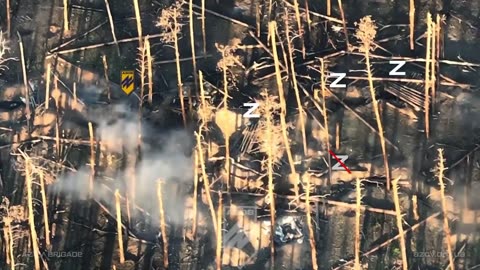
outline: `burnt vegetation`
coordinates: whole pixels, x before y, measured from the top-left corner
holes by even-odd
[[[66,0],[25,1],[5,0],[0,7],[0,269],[292,269],[476,269],[480,263],[479,242],[480,142],[479,56],[475,52],[480,43],[479,6],[476,1],[462,1],[456,7],[449,1],[409,0],[362,1],[254,0],[221,1],[113,0],[98,1]],[[134,91],[128,95],[122,89],[122,71],[134,71]],[[253,117],[244,115],[254,104]]]

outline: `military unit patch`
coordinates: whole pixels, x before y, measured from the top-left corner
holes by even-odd
[[[134,71],[132,70],[123,70],[125,71],[121,71],[121,87],[124,92],[128,95],[135,90],[134,89]]]

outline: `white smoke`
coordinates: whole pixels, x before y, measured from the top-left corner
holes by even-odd
[[[164,200],[167,214],[174,215],[183,209],[183,199],[168,191],[168,187],[177,184],[191,183],[193,176],[193,167],[192,154],[193,140],[187,132],[182,130],[164,131],[158,131],[142,122],[142,139],[151,143],[141,143],[141,156],[137,160],[135,171],[135,203],[150,213],[153,219],[158,216],[158,200],[156,192],[157,182],[160,180],[166,183],[164,192],[165,196]],[[101,140],[103,151],[110,153],[123,154],[123,159],[127,159],[128,154],[136,153],[139,135],[139,129],[137,112],[131,112],[123,106],[117,106],[108,114],[97,118],[96,137]],[[118,188],[122,195],[128,193],[125,189],[126,184],[132,179],[129,171],[123,169],[116,172],[113,180],[98,176],[94,181],[92,197],[101,201],[111,210],[115,208],[113,191]],[[76,172],[63,175],[55,182],[56,190],[77,200],[84,200],[89,198],[89,186],[90,168],[86,164]]]
[[[118,105],[113,107],[110,115],[100,115],[98,119],[94,119],[98,124],[96,131],[96,137],[100,139],[105,150],[116,153],[122,153],[123,150],[132,151],[138,146],[139,138],[139,126],[138,119],[134,119],[134,113],[124,106],[122,105]]]

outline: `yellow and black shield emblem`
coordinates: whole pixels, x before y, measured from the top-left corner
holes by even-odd
[[[124,70],[126,71],[121,71],[121,87],[124,92],[128,95],[134,90],[134,71],[132,70]]]

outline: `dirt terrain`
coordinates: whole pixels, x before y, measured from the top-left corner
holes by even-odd
[[[251,0],[196,1],[138,0],[7,0],[0,2],[0,230],[0,269],[79,269],[189,269],[477,269],[480,264],[480,201],[476,195],[480,190],[480,54],[480,1],[422,0],[265,1]],[[133,93],[124,93],[122,86],[130,85],[121,71],[134,71]]]

